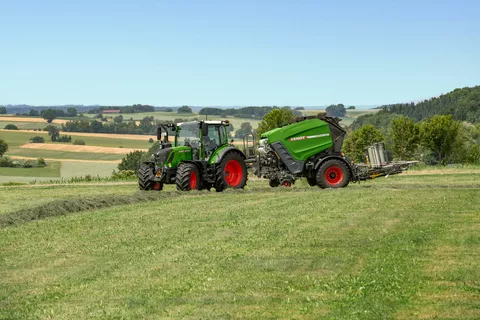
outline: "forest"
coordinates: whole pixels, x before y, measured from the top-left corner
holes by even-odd
[[[465,121],[474,124],[480,122],[480,86],[475,86],[456,89],[446,94],[416,103],[407,103],[387,105],[379,107],[380,111],[378,113],[365,115],[358,117],[352,125],[352,129],[357,129],[367,124],[371,124],[383,130],[385,130],[393,119],[403,116],[409,117],[418,122],[432,117],[436,115],[452,115],[453,119],[459,121]]]

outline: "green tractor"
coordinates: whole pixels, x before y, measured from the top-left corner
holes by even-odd
[[[160,125],[157,129],[157,140],[159,140],[159,148],[151,156],[151,160],[142,163],[138,173],[140,190],[162,190],[165,184],[176,184],[177,189],[185,191],[215,188],[218,192],[228,188],[244,188],[247,180],[247,172],[244,153],[228,142],[228,121],[195,121],[176,124]],[[174,139],[170,135],[174,135]]]

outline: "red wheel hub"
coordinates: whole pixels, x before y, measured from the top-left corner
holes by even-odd
[[[341,168],[337,166],[332,166],[328,168],[325,173],[325,177],[328,183],[332,185],[336,185],[343,181],[344,175],[344,174]]]
[[[225,180],[228,185],[232,187],[234,187],[238,186],[241,182],[243,178],[243,170],[241,164],[236,160],[229,160],[226,164],[224,170],[224,174]]]
[[[192,190],[196,189],[197,185],[197,176],[196,172],[192,171],[191,171],[190,175],[189,180],[190,189]]]
[[[163,184],[159,182],[155,182],[152,187],[153,190],[162,190],[163,188]]]
[[[282,184],[282,186],[287,187],[291,187],[292,185],[290,181],[284,181]]]

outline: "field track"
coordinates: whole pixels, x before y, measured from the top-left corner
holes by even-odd
[[[97,153],[120,154],[126,154],[133,151],[138,150],[143,151],[147,151],[147,149],[120,148],[110,147],[89,146],[83,145],[58,144],[43,144],[29,143],[21,146],[19,148],[28,149],[33,149],[48,150],[59,151],[78,152]]]

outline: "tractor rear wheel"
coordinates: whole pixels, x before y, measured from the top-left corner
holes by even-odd
[[[141,165],[138,172],[138,177],[139,189],[142,190],[155,190],[159,191],[163,189],[163,184],[152,180],[155,178],[154,170],[153,166],[148,164],[141,164]]]
[[[220,192],[227,188],[243,188],[246,184],[247,176],[247,172],[245,163],[244,159],[240,153],[236,152],[229,152],[222,160],[216,169],[216,175],[215,188],[217,192]]]
[[[309,186],[317,186],[317,182],[316,177],[307,177],[307,182]]]
[[[337,188],[346,187],[349,183],[351,179],[351,175],[350,171],[345,162],[337,159],[333,159],[325,162],[321,165],[317,172],[316,179],[317,183],[320,188]]]
[[[180,163],[178,166],[176,176],[176,184],[177,190],[187,191],[192,190],[199,190],[201,185],[201,181],[199,171],[196,165],[189,163]]]

